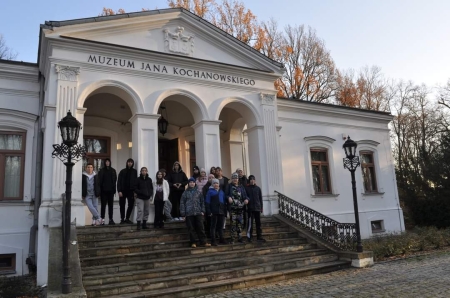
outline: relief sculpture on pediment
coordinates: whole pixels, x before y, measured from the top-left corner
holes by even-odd
[[[179,26],[172,32],[167,28],[163,29],[164,35],[165,51],[173,53],[180,54],[192,57],[194,50],[194,35],[183,35],[184,28]]]

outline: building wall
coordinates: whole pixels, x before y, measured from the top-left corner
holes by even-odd
[[[16,266],[13,275],[20,275],[28,273],[28,268],[26,261],[29,252],[30,230],[33,224],[34,214],[34,204],[36,197],[35,187],[36,153],[37,120],[39,112],[39,93],[40,89],[37,65],[15,62],[0,62],[0,131],[13,131],[26,132],[25,147],[23,197],[19,200],[0,200],[0,216],[1,220],[0,231],[0,254],[16,254]]]
[[[372,237],[371,221],[383,220],[385,232],[398,232],[404,230],[403,216],[399,203],[396,185],[394,167],[391,150],[388,123],[392,117],[385,114],[351,110],[337,107],[283,100],[279,100],[278,107],[279,123],[281,127],[280,138],[284,183],[284,194],[293,199],[340,222],[355,222],[350,172],[343,167],[343,160],[345,156],[342,146],[345,141],[343,137],[349,136],[358,143],[358,150],[371,150],[374,154],[378,193],[365,194],[360,166],[355,172],[362,238]],[[330,194],[319,195],[315,193],[313,185],[310,152],[311,148],[327,148],[330,170],[331,190]]]

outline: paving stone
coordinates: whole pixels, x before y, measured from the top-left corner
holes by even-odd
[[[255,287],[226,292],[227,297],[255,297],[259,298],[280,297],[312,297],[323,298],[336,297],[340,298],[349,297],[375,297],[384,298],[393,297],[397,298],[426,297],[450,297],[450,252],[438,252],[427,255],[400,260],[378,263],[369,268],[359,269],[351,268],[324,274],[278,282]],[[207,297],[211,298],[222,297],[214,294]]]

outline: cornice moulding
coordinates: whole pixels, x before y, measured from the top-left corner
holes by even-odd
[[[394,119],[392,115],[377,114],[362,110],[361,111],[357,110],[343,109],[337,107],[321,105],[317,105],[305,103],[303,104],[299,103],[295,103],[287,104],[283,101],[277,101],[277,106],[279,111],[284,111],[293,112],[298,111],[303,113],[318,114],[324,116],[338,117],[343,118],[360,119],[365,121],[370,120],[378,122],[382,121],[388,123]]]
[[[335,139],[325,136],[317,135],[319,136],[314,136],[304,137],[304,140],[307,141],[323,141],[325,142],[332,143],[336,141]]]
[[[252,78],[273,82],[273,80],[279,77],[278,74],[256,69],[247,68],[237,65],[220,64],[220,62],[194,59],[179,55],[175,55],[142,49],[134,48],[117,48],[121,45],[107,44],[90,44],[91,41],[70,40],[61,38],[52,40],[51,43],[55,48],[65,49],[70,51],[83,52],[87,55],[91,55],[112,56],[129,60],[141,60],[140,62],[154,63],[190,67],[200,71],[214,71],[223,73],[229,75],[234,75],[241,74],[241,76],[248,76]],[[65,59],[52,56],[54,58],[65,60]],[[155,61],[150,62],[151,58]],[[84,63],[82,60],[78,63]],[[101,66],[97,64],[95,66]]]
[[[340,127],[344,127],[354,129],[366,130],[377,131],[389,132],[391,130],[388,128],[376,128],[368,126],[356,125],[343,124],[339,123],[322,121],[304,120],[305,119],[291,118],[279,117],[278,120],[287,122],[300,123],[316,125],[325,126]]]
[[[370,140],[361,140],[357,141],[354,141],[359,145],[366,145],[375,146],[375,147],[379,145],[380,143],[376,141]]]

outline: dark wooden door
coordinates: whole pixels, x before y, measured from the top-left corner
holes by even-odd
[[[165,140],[161,139],[160,138],[158,146],[159,162],[159,168],[161,169],[165,169],[168,174],[172,171],[172,167],[175,161],[178,161],[178,139],[169,140]]]

